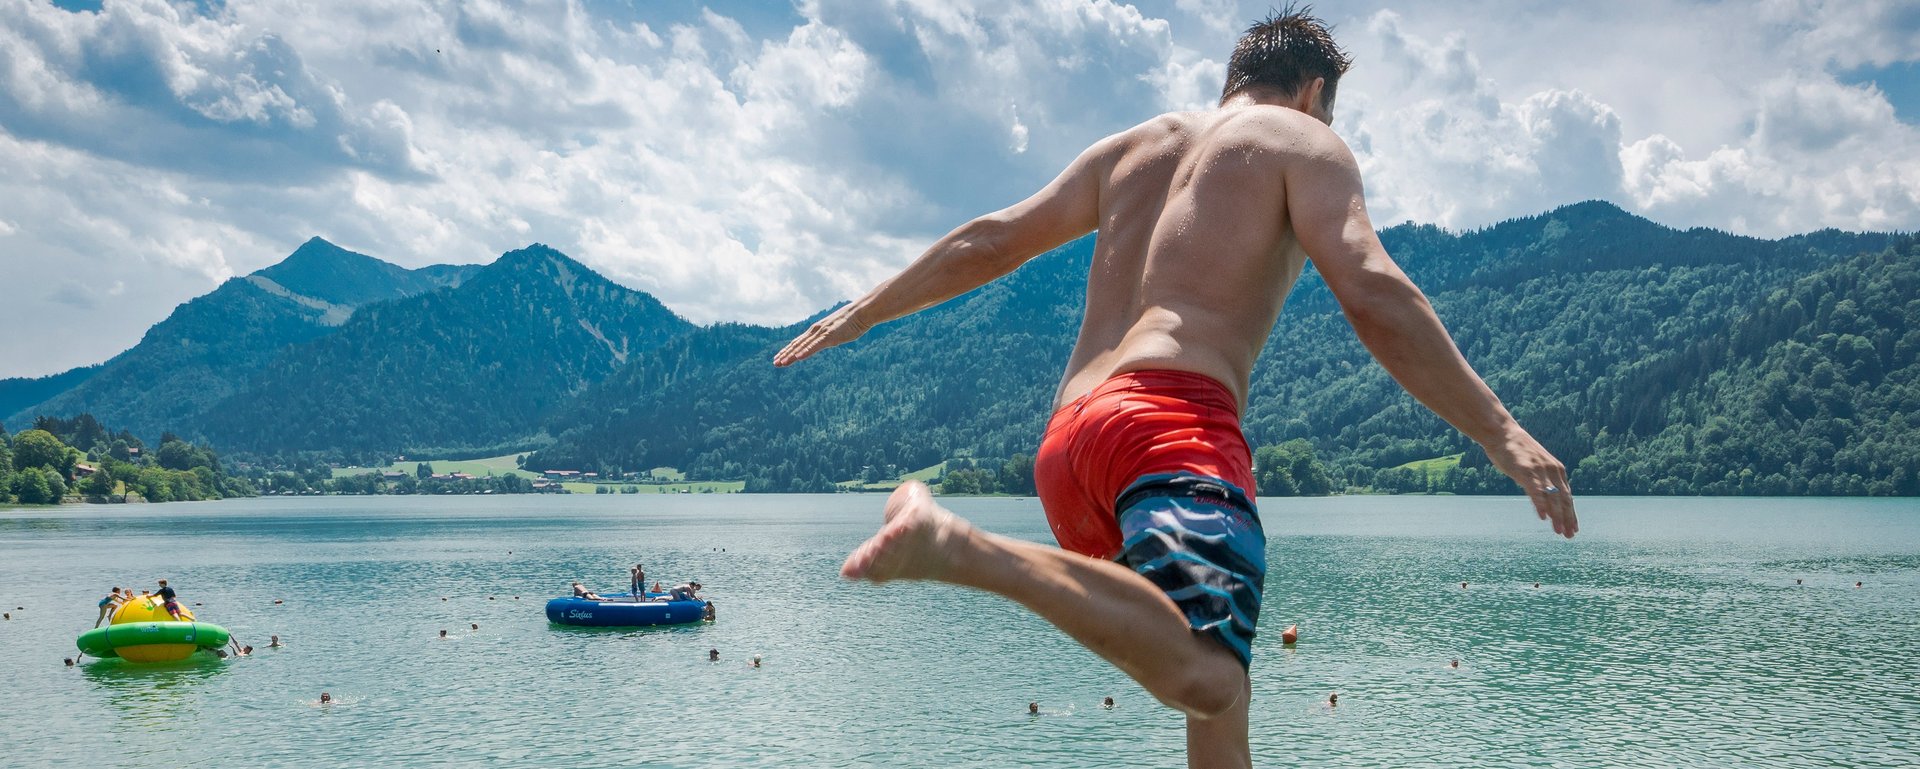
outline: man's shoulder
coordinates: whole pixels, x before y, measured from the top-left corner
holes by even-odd
[[[1260,145],[1282,150],[1303,150],[1330,143],[1344,144],[1330,127],[1312,116],[1290,108],[1270,105],[1251,105],[1232,110],[1222,116],[1219,130],[1222,140]]]
[[[1158,114],[1128,128],[1109,135],[1092,145],[1090,150],[1096,152],[1122,150],[1145,145],[1157,145],[1170,140],[1176,141],[1204,130],[1216,117],[1209,111],[1174,111]]]
[[[1108,136],[1088,149],[1090,155],[1111,160],[1142,150],[1156,152],[1169,146],[1178,146],[1184,154],[1188,148],[1204,147],[1208,150],[1255,157],[1282,164],[1303,156],[1322,157],[1352,156],[1343,140],[1325,124],[1308,114],[1285,107],[1270,105],[1249,105],[1229,109],[1162,113],[1123,131]]]

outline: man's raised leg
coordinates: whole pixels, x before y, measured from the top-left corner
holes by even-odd
[[[1218,642],[1194,633],[1176,604],[1147,579],[1117,563],[1087,557],[1056,548],[984,532],[936,504],[924,483],[908,482],[889,497],[882,529],[848,556],[840,571],[844,577],[882,582],[898,579],[933,580],[992,592],[1022,604],[1133,678],[1161,702],[1188,715],[1191,724],[1221,719],[1238,722],[1237,729],[1223,722],[1206,731],[1224,738],[1238,732],[1237,752],[1245,755],[1247,677],[1237,657]]]

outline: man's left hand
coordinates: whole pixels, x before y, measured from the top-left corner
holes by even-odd
[[[850,342],[862,336],[870,327],[860,321],[855,314],[855,304],[850,303],[840,308],[814,324],[805,332],[792,341],[773,358],[773,366],[784,367],[809,357],[820,350]]]

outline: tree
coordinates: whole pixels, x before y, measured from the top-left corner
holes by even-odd
[[[71,419],[61,419],[44,415],[36,418],[35,429],[43,430],[57,437],[65,444],[83,452],[90,452],[96,447],[106,445],[110,437],[107,431],[91,413],[83,413]]]
[[[110,497],[115,489],[115,480],[106,467],[103,466],[90,476],[80,482],[79,487],[83,494],[99,497]]]
[[[1003,465],[1000,474],[1000,491],[1018,495],[1033,495],[1037,493],[1034,469],[1034,456],[1022,453],[1016,453]]]
[[[1334,490],[1332,478],[1326,467],[1316,458],[1311,443],[1304,439],[1294,439],[1276,446],[1263,446],[1255,451],[1255,476],[1259,496],[1322,496],[1331,494]]]
[[[1321,496],[1330,495],[1334,489],[1332,480],[1325,466],[1315,457],[1311,446],[1305,439],[1296,439],[1283,445],[1296,447],[1290,470],[1300,496]]]
[[[1291,473],[1291,463],[1278,446],[1262,446],[1255,451],[1254,464],[1256,485],[1259,497],[1282,497],[1297,496],[1299,492]]]
[[[984,471],[972,469],[948,470],[942,477],[940,483],[940,492],[945,495],[983,494],[983,485]]]
[[[57,503],[65,495],[65,486],[60,477],[51,470],[41,467],[30,467],[14,474],[12,486],[13,493],[21,504],[40,505]]]
[[[431,478],[434,473],[432,467],[429,463],[419,463],[416,468],[415,476],[417,480],[426,480]]]
[[[40,472],[45,476],[50,497],[47,501],[51,504],[60,502],[65,496],[68,490],[67,485],[58,473],[50,469],[43,468]]]
[[[74,452],[50,433],[43,430],[33,429],[19,434],[13,441],[13,457],[15,466],[21,468],[49,468],[63,478],[69,477],[77,458]]]
[[[164,442],[158,452],[157,457],[160,466],[168,470],[186,471],[198,466],[206,466],[210,464],[206,454],[188,442],[177,439]]]
[[[143,467],[138,470],[133,477],[124,479],[129,491],[137,493],[148,502],[166,502],[175,500],[168,471],[155,467]]]

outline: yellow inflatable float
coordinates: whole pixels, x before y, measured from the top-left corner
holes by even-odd
[[[169,614],[159,596],[143,595],[124,602],[114,613],[109,625],[92,629],[80,635],[75,643],[82,652],[98,657],[118,657],[137,663],[169,662],[183,660],[201,649],[216,649],[226,645],[230,637],[228,631],[218,625],[197,621],[189,609],[181,606],[179,621]]]

